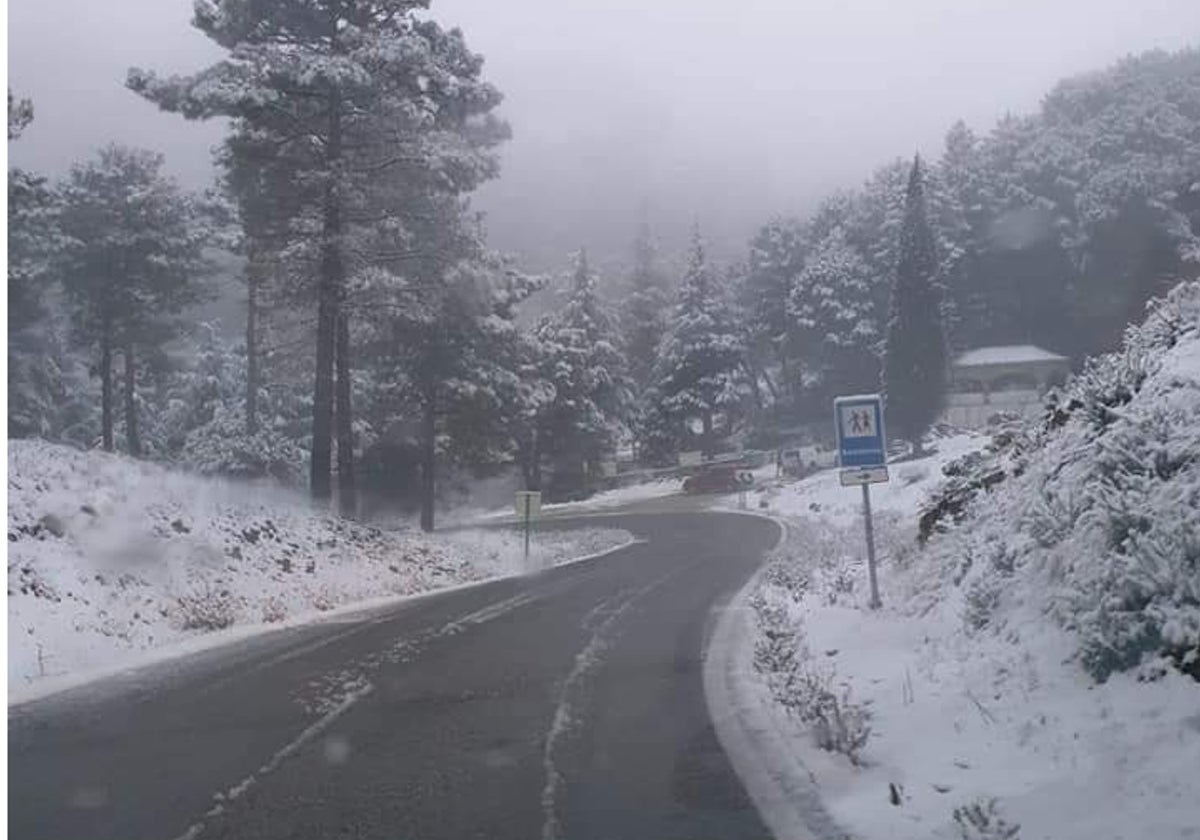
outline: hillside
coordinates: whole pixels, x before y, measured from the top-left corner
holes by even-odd
[[[809,771],[834,823],[857,837],[1052,838],[1056,840],[1187,836],[1200,822],[1195,773],[1200,754],[1200,329],[1200,284],[1187,282],[1154,307],[1144,324],[1129,329],[1121,351],[1096,359],[1067,385],[1038,428],[1006,430],[987,445],[952,460],[939,456],[904,467],[929,494],[922,503],[910,488],[906,514],[880,517],[882,611],[867,611],[860,522],[822,516],[826,505],[845,505],[847,492],[820,475],[790,493],[805,506],[771,504],[791,516],[792,541],[769,569],[753,601],[758,629],[754,649],[742,651]]]
[[[431,535],[369,527],[315,512],[302,499],[269,486],[206,479],[123,457],[35,441],[10,441],[8,456],[8,584],[9,680],[17,696],[44,681],[171,654],[195,637],[240,626],[246,632],[268,625],[309,620],[338,607],[415,594],[450,585],[541,568],[628,542],[627,533],[606,528],[537,535],[526,567],[518,534],[502,529]]]

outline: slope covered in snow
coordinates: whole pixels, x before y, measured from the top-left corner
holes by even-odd
[[[879,491],[882,611],[868,610],[857,492],[837,487],[833,476],[817,476],[769,499],[770,509],[790,514],[791,539],[766,572],[753,600],[756,642],[741,654],[755,665],[756,684],[810,770],[832,820],[853,837],[1042,838],[1077,840],[1191,837],[1200,825],[1200,457],[1200,283],[1182,284],[1127,336],[1123,351],[1098,359],[1068,384],[1037,427],[1006,429],[978,452],[906,464],[916,478],[909,486]]]
[[[429,536],[360,525],[315,512],[303,500],[269,487],[208,480],[121,457],[34,441],[9,442],[8,594],[9,678],[13,696],[42,680],[131,661],[152,649],[175,646],[193,636],[238,625],[274,624],[319,615],[336,607],[386,596],[404,596],[464,582],[543,568],[630,541],[627,532],[599,528],[541,533],[533,541],[529,565],[524,560],[520,534],[501,528]]]

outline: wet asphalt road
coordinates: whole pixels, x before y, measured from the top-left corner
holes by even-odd
[[[748,579],[779,534],[770,521],[731,514],[616,515],[604,520],[647,541],[597,560],[432,596],[337,621],[278,632],[9,710],[9,830],[15,840],[171,840],[175,838],[312,838],[414,840],[485,838],[492,840],[757,840],[770,837],[718,743],[705,705],[701,659],[712,611]]]

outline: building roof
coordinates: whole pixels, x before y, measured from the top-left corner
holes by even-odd
[[[954,367],[970,367],[991,365],[1033,363],[1038,362],[1059,362],[1065,364],[1069,362],[1067,358],[1033,345],[1014,345],[983,347],[974,349],[961,354],[954,362]]]

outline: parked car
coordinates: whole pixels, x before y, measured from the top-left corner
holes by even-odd
[[[682,487],[683,491],[690,494],[725,492],[746,489],[753,485],[753,474],[739,464],[719,464],[704,467],[697,473],[684,479]]]

